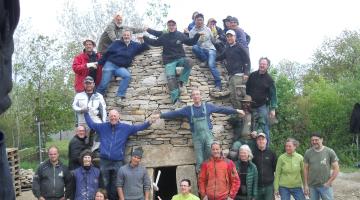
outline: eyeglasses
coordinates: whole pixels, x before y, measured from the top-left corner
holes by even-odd
[[[180,185],[180,187],[190,187],[187,185]]]

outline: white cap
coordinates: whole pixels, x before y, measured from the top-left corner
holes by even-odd
[[[226,36],[227,34],[236,35],[235,31],[233,30],[229,30],[226,32]]]

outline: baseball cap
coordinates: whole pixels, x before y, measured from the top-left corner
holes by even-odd
[[[229,30],[226,32],[226,36],[227,34],[236,35],[235,31],[233,30]]]
[[[167,21],[167,25],[168,23],[172,23],[176,24],[176,22],[172,19],[171,19]]]
[[[259,133],[257,136],[257,138],[261,136],[265,138],[266,138],[266,135],[263,133]]]
[[[84,80],[84,83],[93,83],[94,81],[94,80],[91,76],[87,76]]]

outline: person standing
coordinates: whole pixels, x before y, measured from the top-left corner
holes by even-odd
[[[59,159],[59,149],[55,146],[51,146],[48,150],[49,159],[41,164],[38,168],[33,178],[32,191],[35,197],[39,200],[64,200],[70,198],[71,188],[71,175],[68,169]]]
[[[199,194],[200,192],[201,199],[208,200],[230,200],[234,199],[239,189],[240,185],[240,181],[235,165],[232,161],[228,159],[223,157],[222,152],[221,144],[218,142],[213,142],[211,145],[211,158],[202,163],[198,178]]]
[[[274,173],[276,169],[277,160],[277,156],[276,155],[272,150],[267,147],[267,142],[266,135],[263,133],[259,133],[257,136],[256,140],[257,148],[255,148],[253,161],[254,163],[257,167],[259,176],[258,177],[258,193],[257,200],[273,200],[274,196],[274,188],[273,184],[274,180]]]
[[[182,192],[178,194],[173,196],[171,200],[201,200],[197,196],[191,193],[191,181],[188,179],[182,179],[180,182],[180,192]]]
[[[104,186],[108,193],[110,199],[117,199],[116,190],[115,183],[116,185],[116,177],[119,169],[124,163],[125,146],[127,141],[128,137],[135,134],[139,131],[141,131],[149,127],[154,120],[146,121],[142,124],[136,125],[131,125],[120,122],[120,113],[114,109],[109,111],[109,122],[99,123],[94,123],[90,116],[86,111],[85,115],[85,119],[87,123],[90,128],[94,129],[100,138],[100,169],[103,181]]]
[[[129,163],[121,167],[118,172],[116,185],[117,187],[117,192],[120,200],[149,200],[150,196],[151,182],[149,176],[145,167],[140,164],[143,155],[143,151],[140,146],[132,151],[131,155],[131,159]]]
[[[252,151],[248,145],[242,145],[239,150],[239,159],[235,163],[238,174],[240,179],[241,185],[239,189],[235,198],[235,200],[255,200],[257,196],[258,180],[258,171],[255,164],[251,161],[253,157]]]
[[[74,170],[79,167],[81,166],[80,154],[84,151],[84,150],[89,149],[89,145],[86,142],[86,137],[87,139],[86,132],[86,128],[82,125],[81,125],[76,128],[76,134],[71,140],[68,147],[68,157],[69,161],[68,168],[70,171]]]
[[[238,110],[228,107],[222,107],[209,103],[202,102],[200,90],[198,89],[193,89],[191,95],[193,102],[193,106],[187,106],[177,110],[164,113],[153,116],[159,118],[166,119],[187,118],[190,124],[190,129],[192,133],[192,139],[196,156],[196,171],[198,172],[200,168],[201,163],[209,158],[211,154],[210,146],[213,141],[212,125],[211,123],[210,116],[212,113],[233,114],[239,114],[244,115],[244,112],[242,110]]]
[[[336,178],[339,173],[339,166],[338,162],[339,160],[334,150],[330,148],[323,145],[323,137],[318,133],[313,133],[311,136],[311,143],[312,147],[305,152],[304,157],[304,168],[305,194],[310,195],[310,200],[319,200],[320,198],[323,200],[334,200],[332,185],[333,182]]]
[[[275,194],[278,196],[280,194],[282,200],[290,200],[290,196],[293,196],[295,200],[305,200],[304,193],[302,187],[304,183],[304,165],[303,156],[299,154],[295,151],[299,144],[299,142],[292,138],[287,138],[285,145],[285,153],[280,156],[279,157],[276,167],[274,185]]]
[[[270,124],[269,119],[275,119],[275,110],[277,107],[277,102],[276,89],[274,81],[268,73],[268,69],[270,65],[270,60],[264,56],[259,59],[259,69],[256,71],[251,73],[246,84],[246,94],[250,95],[255,103],[251,106],[265,119],[264,133],[266,134],[267,140],[267,145],[269,145],[271,141],[270,140]]]
[[[72,195],[74,195],[74,200],[93,200],[98,189],[99,188],[100,170],[92,165],[92,153],[90,150],[86,150],[81,153],[80,158],[81,162],[81,166],[74,170],[73,172],[73,176],[72,187],[74,191]]]

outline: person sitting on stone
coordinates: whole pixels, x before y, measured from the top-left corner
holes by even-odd
[[[75,200],[90,200],[94,199],[97,191],[99,187],[100,174],[100,170],[92,165],[92,152],[89,150],[84,150],[80,155],[81,166],[74,170],[72,174],[73,174],[72,187],[74,191],[73,193],[74,197],[72,198]]]
[[[243,29],[239,27],[239,22],[237,18],[236,17],[232,17],[231,19],[230,17],[230,29],[235,31],[236,35],[236,39],[243,47],[249,51],[248,48],[249,43],[250,41],[250,37],[249,35],[245,33]],[[249,55],[249,52],[248,53]]]
[[[251,96],[247,95],[246,94],[245,98],[241,101],[242,107],[241,107],[244,113],[244,116],[240,116],[236,115],[232,116],[229,120],[230,123],[233,127],[234,135],[233,139],[233,143],[230,149],[229,157],[233,160],[236,160],[238,156],[237,155],[239,149],[241,145],[245,144],[249,145],[252,151],[254,151],[256,147],[256,143],[255,141],[258,134],[263,132],[265,124],[265,120],[256,111],[251,109],[251,105],[252,101]]]
[[[193,102],[193,106],[187,106],[177,110],[164,113],[162,113],[159,115],[154,115],[155,118],[169,119],[182,118],[187,118],[190,124],[190,128],[192,133],[192,139],[196,156],[196,170],[199,171],[201,163],[205,160],[209,158],[211,154],[210,146],[213,141],[214,137],[212,131],[212,126],[210,116],[212,113],[231,114],[237,114],[244,115],[244,112],[242,110],[238,110],[228,107],[217,106],[213,104],[209,103],[202,102],[200,90],[198,89],[193,89],[191,96]]]
[[[150,48],[140,37],[141,43],[136,42],[131,40],[131,31],[125,30],[122,34],[122,39],[114,41],[109,47],[103,57],[98,63],[105,63],[103,70],[103,74],[102,79],[99,86],[97,90],[99,93],[104,94],[113,76],[113,75],[121,77],[122,79],[119,84],[118,90],[117,92],[116,103],[119,104],[125,99],[126,92],[129,85],[131,79],[131,75],[128,69],[130,67],[135,56]]]
[[[153,46],[163,46],[162,57],[165,68],[166,77],[168,82],[168,86],[172,103],[174,104],[179,101],[180,93],[179,85],[178,81],[176,77],[176,66],[182,65],[184,68],[179,78],[180,86],[187,83],[190,75],[191,69],[187,59],[185,57],[185,52],[182,44],[191,45],[195,45],[201,34],[196,34],[191,40],[184,34],[178,31],[177,30],[176,22],[174,20],[170,20],[167,22],[168,32],[163,34],[156,39],[152,39],[146,36],[143,37],[145,42]]]
[[[139,33],[143,32],[143,28],[135,28],[127,26],[122,25],[123,20],[123,16],[121,12],[117,12],[114,16],[113,20],[107,25],[105,29],[100,38],[98,46],[98,51],[102,54],[104,54],[110,44],[114,41],[121,38],[124,30],[129,30],[133,32],[134,33]]]
[[[182,179],[180,182],[180,193],[176,195],[173,196],[171,200],[201,200],[197,196],[191,193],[191,181],[188,179]]]
[[[209,18],[207,25],[208,29],[209,27],[213,35],[216,40],[214,44],[215,48],[216,48],[217,52],[221,53],[224,50],[226,42],[226,37],[224,32],[221,28],[216,25],[217,21],[213,18]]]
[[[233,16],[228,15],[230,16],[228,16],[224,19],[223,20],[224,33],[225,33],[232,28],[231,27],[230,21],[232,17]]]
[[[86,39],[83,43],[84,47],[83,52],[79,54],[75,57],[73,61],[72,68],[75,74],[75,81],[74,85],[75,87],[75,91],[78,93],[83,92],[85,89],[83,82],[87,76],[91,76],[94,80],[96,86],[100,83],[102,74],[102,66],[98,64],[98,60],[99,61],[101,57],[101,53],[96,53],[94,49],[96,45],[94,41],[90,39]]]
[[[246,49],[236,41],[236,33],[232,30],[228,30],[226,33],[227,44],[223,52],[217,56],[216,60],[226,60],[226,64],[225,66],[227,70],[229,78],[230,101],[235,108],[240,108],[241,104],[240,102],[246,94],[246,87],[245,85],[247,80],[250,73],[250,59]]]
[[[196,12],[193,12],[192,17],[192,22],[187,26],[188,27],[184,29],[184,33],[187,35],[189,35],[189,33],[195,25],[195,16],[200,13],[198,11],[194,11]]]
[[[201,33],[202,34],[196,45],[192,46],[192,50],[195,55],[201,62],[200,66],[203,67],[207,65],[208,65],[215,82],[215,86],[214,91],[220,92],[222,88],[221,87],[221,79],[220,74],[216,66],[216,61],[215,63],[216,55],[216,49],[214,45],[212,44],[216,42],[216,41],[210,29],[211,28],[206,27],[204,23],[204,18],[203,14],[199,14],[195,16],[195,24],[194,29],[190,30],[189,37],[192,38],[197,34]]]

